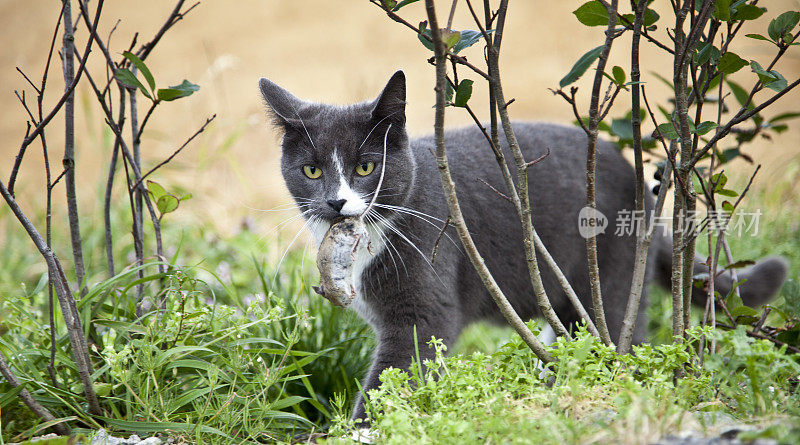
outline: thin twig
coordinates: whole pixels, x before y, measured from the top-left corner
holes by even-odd
[[[387,8],[378,0],[370,0],[370,3],[374,4],[382,10],[393,20],[404,25],[410,29],[414,30],[417,34],[428,41],[432,42],[431,37],[421,32],[419,28],[413,25],[401,17],[392,10]],[[446,50],[446,55],[449,59],[468,67],[474,72],[487,80],[489,79],[488,74],[471,63],[464,57],[451,52],[452,51]]]
[[[645,208],[642,137],[641,129],[642,123],[640,109],[641,109],[640,96],[641,88],[639,83],[640,79],[639,46],[647,0],[638,0],[635,6],[632,43],[631,48],[631,82],[632,91],[631,95],[632,117],[631,121],[633,138],[634,162],[636,179],[635,186],[635,206],[638,214],[645,214]],[[647,253],[650,243],[648,226],[643,230],[637,227],[634,266],[626,310],[618,339],[617,352],[622,353],[627,353],[630,347],[642,297],[647,260]]]
[[[79,292],[82,297],[86,295],[85,270],[77,198],[75,179],[76,172],[75,157],[74,104],[74,93],[70,92],[64,105],[64,114],[65,132],[63,164],[65,171],[65,187],[70,237],[75,271]],[[65,85],[71,85],[74,77],[74,39],[71,10],[71,0],[61,0],[64,5],[62,19],[64,23],[64,30],[62,52],[63,73]],[[93,40],[90,35],[89,42]]]
[[[438,32],[432,32],[434,51],[436,62],[436,90],[435,135],[437,164],[452,220],[455,225],[469,258],[490,294],[497,304],[501,312],[535,354],[544,362],[550,362],[554,359],[549,355],[542,344],[532,333],[518,315],[506,298],[486,266],[466,226],[457,197],[454,183],[451,175],[447,158],[444,136],[446,55],[441,37]],[[426,11],[433,30],[439,29],[433,0],[425,0]]]
[[[105,238],[107,262],[107,270],[109,278],[116,275],[114,264],[113,237],[111,222],[111,199],[114,181],[120,148],[120,144],[119,137],[115,136],[115,140],[110,161],[104,197],[104,203],[103,207],[104,211]],[[121,85],[119,85],[119,92],[120,98],[117,125],[121,130],[124,126],[125,116],[125,105],[126,89]]]
[[[27,389],[23,388],[18,395],[27,406],[41,419],[48,422],[56,419],[49,410],[36,401]],[[13,372],[6,361],[1,352],[0,355],[0,372],[13,389],[21,385],[19,380]],[[59,423],[52,426],[59,435],[67,435],[71,432],[63,423]]]
[[[514,204],[514,201],[508,196],[504,194],[490,184],[488,182],[481,178],[476,178],[476,181],[478,181],[482,183],[493,191],[500,197],[504,199],[513,204]]]
[[[19,167],[26,148],[38,135],[60,110],[77,85],[85,69],[87,59],[93,42],[103,5],[104,0],[98,0],[98,3],[93,23],[91,26],[92,31],[84,52],[84,56],[81,61],[72,83],[66,89],[64,93],[45,118],[43,118],[33,131],[27,134],[20,147],[9,181],[8,191],[13,195],[14,185]]]
[[[438,251],[438,247],[441,240],[443,236],[446,232],[446,230],[451,224],[451,219],[450,215],[448,215],[435,241],[432,249],[430,262],[433,264],[435,260]]]
[[[525,163],[524,165],[526,169],[531,167],[536,164],[542,161],[546,158],[551,154],[550,148],[546,146],[546,153],[535,159],[531,161]]]
[[[453,21],[458,0],[453,0],[452,3],[447,23],[447,28],[446,26],[447,31],[452,29],[452,23]]]
[[[216,118],[216,114],[214,114],[204,122],[202,126],[191,136],[176,150],[167,158],[152,168],[133,184],[132,188],[137,189],[141,184],[144,179],[161,167],[168,163],[176,156],[195,138],[204,131],[207,126]]]
[[[497,24],[494,35],[492,46],[489,50],[489,56],[490,88],[495,92],[493,96],[505,137],[514,159],[517,172],[516,187],[514,184],[507,167],[501,169],[506,178],[507,186],[511,189],[515,188],[518,199],[517,213],[523,232],[523,243],[526,264],[538,307],[541,313],[553,329],[556,335],[569,336],[568,332],[553,308],[550,302],[543,284],[537,257],[536,251],[547,251],[546,247],[539,239],[533,224],[533,213],[531,208],[528,175],[526,161],[518,142],[509,116],[502,86],[499,64],[499,55],[505,28],[505,21],[507,16],[508,0],[501,0],[497,13]],[[566,280],[559,280],[563,284],[568,284],[563,288],[569,296],[571,289]],[[559,268],[552,268],[557,276],[561,276]]]
[[[753,332],[745,330],[745,333],[749,336],[756,338],[770,341],[781,347],[786,346],[786,348],[794,353],[800,353],[800,348],[790,345],[771,336],[765,335],[757,332]],[[731,330],[735,330],[736,329],[734,325],[728,325],[717,321],[716,326]]]
[[[92,374],[93,368],[77,307],[60,263],[56,255],[21,209],[19,205],[0,179],[0,193],[4,198],[17,219],[24,228],[46,262],[48,266],[48,273],[55,277],[54,284],[72,348],[73,355],[78,373],[84,387],[84,391],[90,412],[95,415],[103,415],[93,384]]]
[[[610,4],[605,4],[609,18],[604,45],[598,60],[594,78],[590,102],[587,141],[586,174],[586,205],[594,211],[596,207],[596,192],[595,188],[596,164],[596,153],[598,129],[600,118],[599,97],[606,63],[608,59],[615,35],[614,31],[616,23],[618,0],[612,0]],[[612,343],[606,320],[602,297],[599,269],[596,234],[592,233],[586,239],[586,250],[589,279],[595,319],[602,341],[608,345]],[[633,111],[638,114],[638,109]]]

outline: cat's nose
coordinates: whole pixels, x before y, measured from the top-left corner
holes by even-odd
[[[337,200],[327,200],[327,204],[336,211],[340,212],[347,200],[345,199],[339,199]]]

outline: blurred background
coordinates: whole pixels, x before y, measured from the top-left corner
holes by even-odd
[[[279,136],[268,126],[256,82],[266,76],[304,99],[342,104],[374,98],[394,71],[403,68],[408,78],[408,129],[412,136],[432,132],[433,68],[425,61],[431,55],[411,30],[393,21],[366,0],[241,0],[230,2],[204,1],[166,35],[147,62],[160,87],[179,84],[184,78],[200,85],[200,91],[188,98],[159,106],[142,141],[144,164],[149,168],[171,153],[211,115],[217,113],[216,122],[171,163],[153,176],[156,181],[185,189],[193,194],[170,219],[206,224],[224,232],[234,231],[247,219],[257,230],[270,231],[295,212],[260,212],[291,203],[279,173]],[[502,48],[501,68],[507,97],[517,99],[510,108],[513,119],[571,123],[574,119],[569,105],[550,91],[585,51],[602,43],[602,27],[586,28],[572,14],[581,1],[513,1]],[[41,75],[53,27],[59,12],[59,1],[0,0],[0,86],[0,141],[0,173],[5,181],[25,130],[26,116],[13,91],[30,89],[15,67],[37,80]],[[99,210],[100,184],[108,165],[112,140],[86,84],[77,89],[77,162],[80,212],[88,216]],[[150,39],[175,4],[162,0],[119,1],[107,0],[100,25],[102,36],[116,26],[110,49],[115,56],[128,48],[135,31],[140,31],[139,44]],[[762,189],[796,171],[800,152],[800,127],[795,120],[789,130],[771,140],[759,139],[745,151],[764,166],[753,187]],[[19,179],[18,193],[27,211],[34,213],[42,200],[41,149],[37,143],[32,144]],[[664,103],[669,90],[650,73],[671,77],[671,59],[649,47],[642,55],[643,76],[651,103]],[[767,64],[776,50],[768,43],[742,37],[734,49],[740,56]],[[800,9],[798,0],[774,0],[763,4],[771,10],[755,23],[748,22],[743,33],[764,31],[779,10]],[[64,84],[57,59],[51,68],[45,110],[59,97]],[[800,51],[791,51],[776,68],[790,81],[800,75]],[[477,80],[471,103],[480,116],[485,116],[486,86],[463,68],[459,75]],[[800,109],[800,92],[789,93],[766,113],[766,117]],[[47,132],[53,158],[61,159],[63,122],[57,120]],[[628,35],[616,44],[609,66],[619,65],[629,72]],[[399,11],[412,25],[424,20],[424,2],[417,2]],[[460,3],[454,22],[454,29],[474,29],[465,1]],[[577,83],[580,110],[588,109],[591,71]],[[470,125],[471,121],[463,109],[448,109],[447,126]],[[738,160],[730,167],[743,182],[755,167]],[[478,44],[462,53],[478,66],[483,66],[482,45]],[[621,94],[610,117],[620,117],[630,106],[630,96]],[[749,90],[756,76],[745,67],[734,78]],[[99,51],[89,57],[95,73],[103,73]],[[56,189],[56,212],[63,208],[63,184]],[[76,36],[80,48],[86,40],[86,30],[80,25]],[[666,42],[665,23],[659,22],[656,35]],[[446,16],[450,2],[439,1],[439,16]],[[668,1],[657,0],[653,7],[658,11],[668,7]],[[149,105],[140,100],[140,115]],[[83,218],[85,224],[100,220]],[[15,232],[4,231],[0,238]]]

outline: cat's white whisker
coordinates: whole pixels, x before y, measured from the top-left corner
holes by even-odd
[[[396,111],[389,114],[378,121],[371,129],[356,151],[360,151],[361,149],[367,141],[375,129],[384,121],[390,117],[397,113],[397,111]]]
[[[372,214],[373,210],[370,210],[370,212],[364,216],[368,224],[373,226],[373,228],[378,235],[381,240],[390,248],[387,250],[393,263],[395,270],[398,283],[400,279],[399,272],[396,261],[392,252],[393,248],[396,252],[396,249],[389,239],[385,234],[381,228]],[[407,275],[407,270],[403,261],[403,266]],[[402,257],[400,256],[398,251],[398,256],[402,262]]]
[[[305,207],[307,207],[311,204],[300,203],[302,204],[286,203],[288,204],[283,204],[270,209],[262,209],[251,207],[245,204],[242,205],[249,210],[265,213],[274,212],[284,212],[296,209],[301,210]]]
[[[293,109],[295,114],[298,118],[312,146],[315,150],[318,150],[314,143],[306,126],[302,118],[299,114],[296,109]]]
[[[391,230],[409,244],[413,249],[417,251],[436,276],[442,285],[446,287],[446,285],[441,279],[441,278],[426,255],[407,237],[389,220],[376,212],[375,216],[381,221]]]
[[[388,204],[381,204],[380,206],[387,209],[399,211],[403,212],[417,216],[422,216],[444,223],[444,220],[426,213],[422,212],[418,210],[409,208],[407,207],[390,205]]]
[[[276,267],[276,271],[273,277],[272,282],[272,286],[274,286],[279,272],[283,261],[287,255],[292,246],[297,239],[305,228],[310,224],[310,222],[314,220],[315,216],[311,216],[313,217],[308,218],[289,244],[284,251]]]

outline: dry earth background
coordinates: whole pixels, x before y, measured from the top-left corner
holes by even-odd
[[[265,234],[295,212],[263,213],[256,209],[269,209],[291,202],[280,177],[278,137],[267,125],[256,80],[265,75],[303,98],[342,104],[374,98],[395,69],[404,69],[408,79],[408,128],[412,136],[432,132],[433,70],[426,60],[430,55],[410,30],[388,19],[378,8],[364,0],[241,0],[233,1],[205,0],[168,34],[147,61],[160,86],[174,85],[186,78],[202,86],[200,91],[190,98],[159,106],[143,140],[143,156],[148,167],[163,159],[199,127],[207,116],[217,112],[219,118],[181,156],[155,176],[158,182],[185,187],[195,195],[170,220],[214,225],[222,231],[235,230],[244,218],[251,217]],[[518,0],[511,2],[501,62],[507,97],[517,98],[511,109],[513,119],[569,123],[574,119],[567,103],[549,92],[583,52],[602,43],[602,28],[584,28],[571,14],[582,2]],[[5,182],[25,130],[25,114],[12,92],[28,87],[14,67],[19,67],[34,78],[39,78],[60,4],[55,0],[0,0],[0,111],[0,172]],[[101,222],[88,217],[98,209],[99,181],[105,175],[111,146],[110,138],[87,86],[78,89],[77,164],[84,227]],[[152,36],[175,3],[167,0],[107,1],[99,28],[105,36],[120,18],[110,49],[117,55],[127,48],[135,31],[140,31],[140,43]],[[800,121],[793,121],[791,129],[770,141],[760,140],[746,151],[765,166],[754,184],[757,189],[794,176],[800,162]],[[27,211],[34,215],[42,200],[41,149],[37,142],[31,146],[17,189]],[[643,75],[651,102],[664,98],[668,90],[649,73],[658,72],[671,78],[671,62],[662,52],[654,50],[643,53]],[[764,42],[743,38],[733,50],[745,58],[768,62],[775,50]],[[765,32],[768,21],[784,9],[800,9],[798,0],[773,0],[760,3],[770,10],[757,26],[745,27],[746,32]],[[800,51],[794,50],[776,68],[790,80],[800,76]],[[64,87],[59,65],[53,64],[46,103],[53,104]],[[47,133],[54,159],[60,159],[63,120],[56,120]],[[800,110],[800,93],[791,92],[766,114]],[[610,65],[629,66],[628,37],[617,42]],[[451,109],[446,117],[449,127],[471,123],[464,110]],[[425,17],[421,1],[400,11],[413,24]],[[463,1],[453,28],[474,28]],[[586,109],[590,87],[587,76],[578,83],[582,109]],[[477,80],[472,105],[484,104],[487,88]],[[754,167],[738,161],[733,166],[742,182]],[[482,64],[481,46],[477,45],[465,53],[475,64]],[[755,75],[744,68],[735,78],[749,88]],[[629,105],[629,96],[621,96],[613,115],[620,115]],[[102,72],[98,50],[89,57],[97,76]],[[7,236],[23,236],[21,231],[0,231],[0,241]],[[81,49],[87,34],[81,25],[77,36]],[[669,2],[656,0],[655,10],[666,10]],[[440,15],[445,15],[449,1],[439,1]],[[659,23],[658,35],[664,37],[665,23]],[[54,193],[62,201],[63,187]]]

